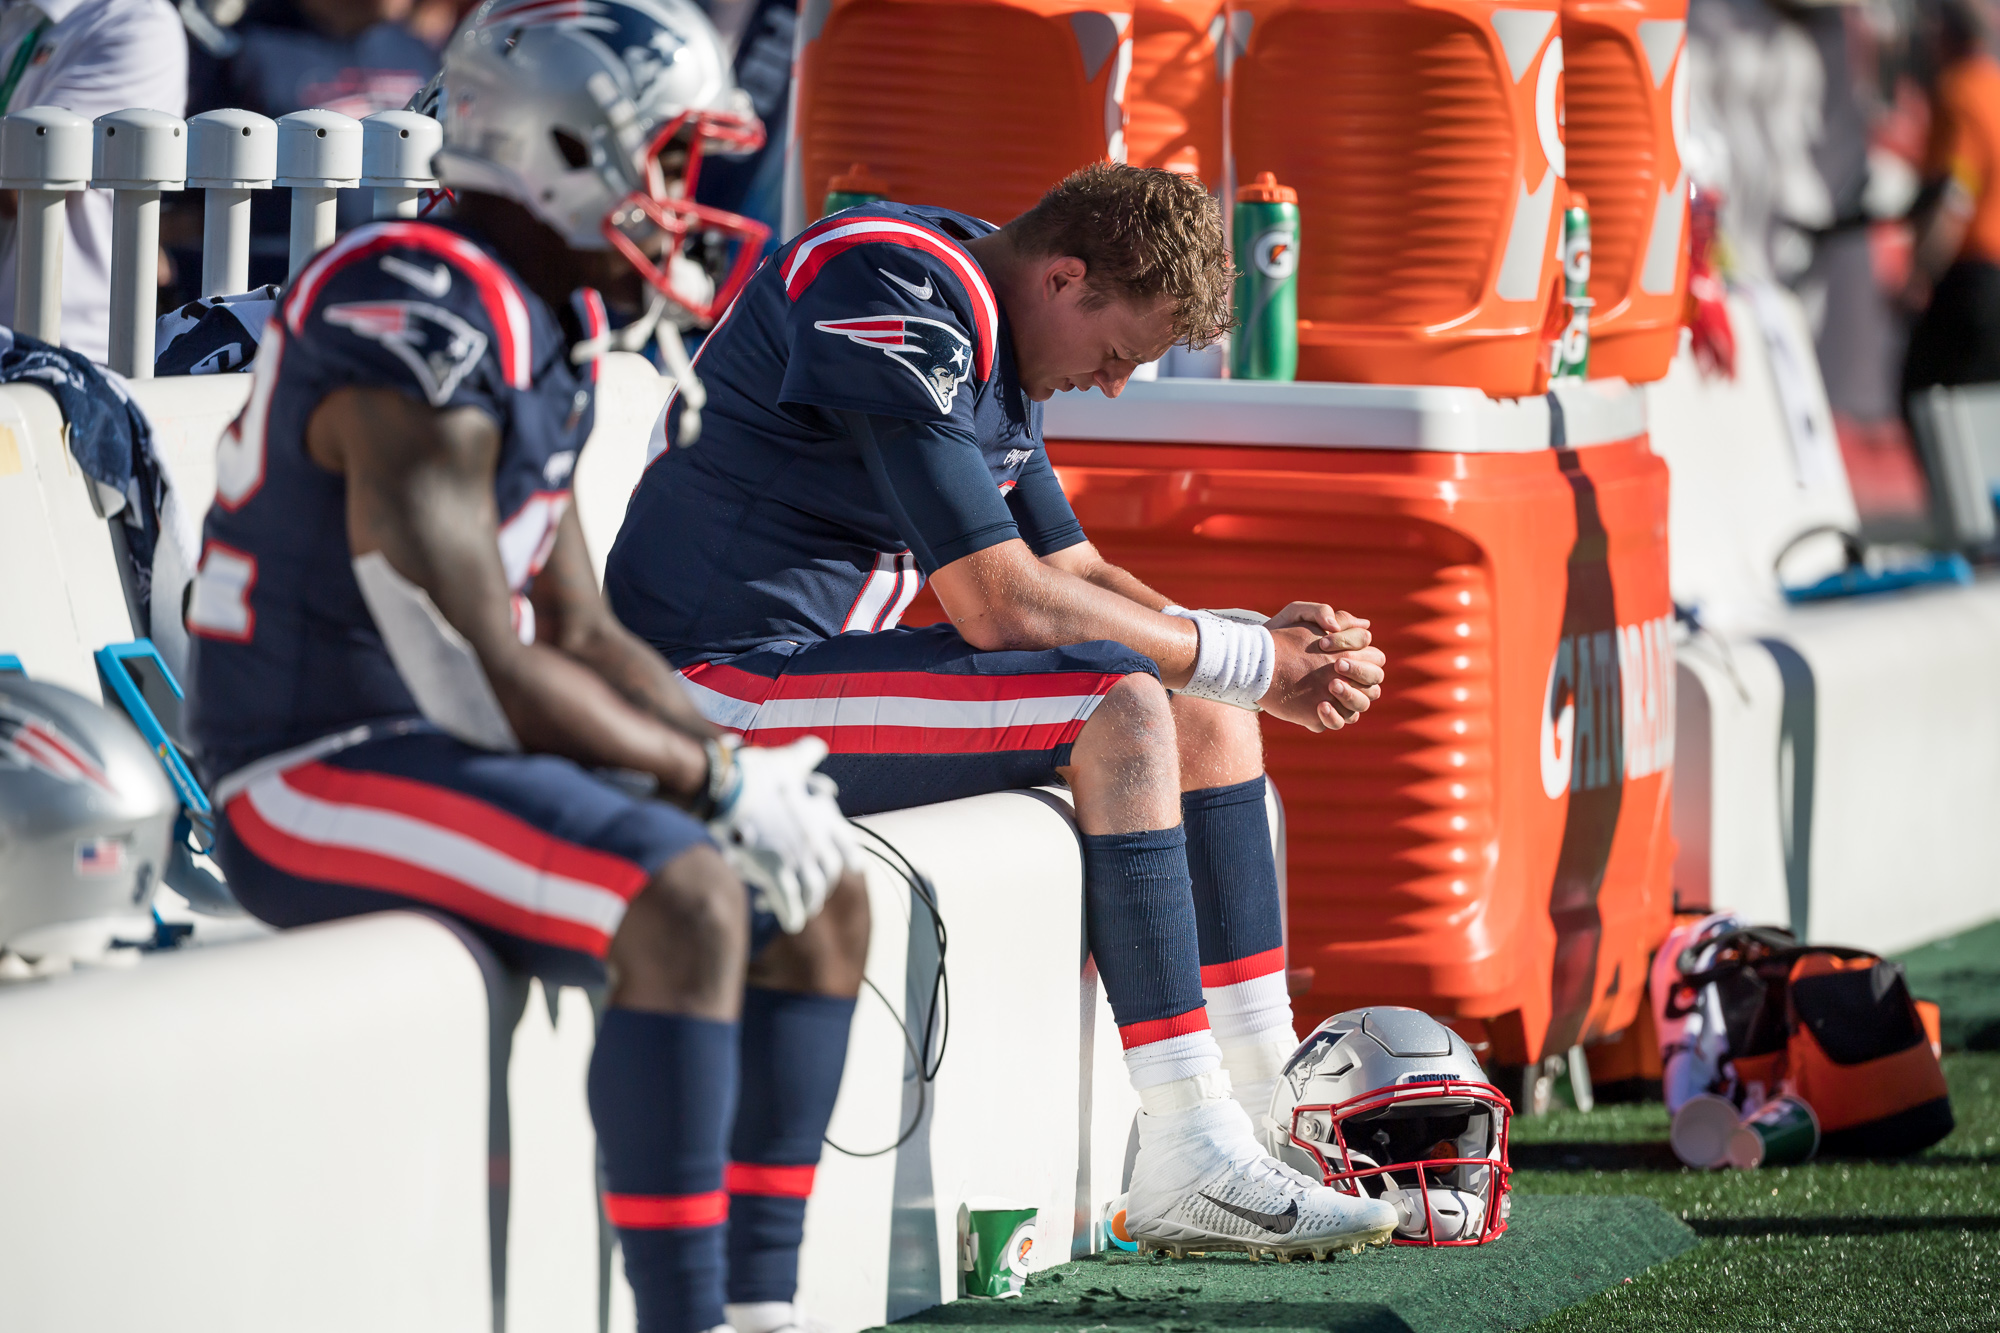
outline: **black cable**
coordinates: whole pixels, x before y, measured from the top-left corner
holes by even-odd
[[[928,1104],[928,1087],[940,1072],[949,1033],[950,1003],[946,964],[947,934],[932,882],[892,843],[877,832],[850,820],[851,825],[874,841],[868,852],[902,877],[931,917],[938,958],[920,1041],[907,1016],[898,1010],[871,979],[864,977],[864,984],[898,1020],[910,1061],[918,1077],[917,1103],[914,1116],[892,1144],[880,1149],[864,1152],[846,1149],[825,1135],[822,1140],[833,1150],[851,1158],[864,1159],[887,1155],[907,1143],[922,1123]]]

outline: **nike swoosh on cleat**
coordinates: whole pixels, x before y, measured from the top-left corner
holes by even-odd
[[[1235,1205],[1202,1193],[1200,1197],[1241,1218],[1276,1234],[1283,1235],[1291,1233],[1296,1227],[1299,1216],[1299,1205],[1296,1199],[1291,1201],[1285,1213],[1267,1213]]]
[[[934,289],[931,279],[928,274],[920,288],[895,274],[878,268],[878,272],[903,289],[919,301],[931,301],[934,296]]]

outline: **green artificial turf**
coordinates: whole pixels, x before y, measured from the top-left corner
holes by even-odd
[[[1691,1333],[1901,1333],[2000,1333],[2000,1052],[2000,921],[1903,955],[1914,995],[1940,1001],[1948,1049],[1944,1062],[1957,1127],[1949,1137],[1920,1155],[1899,1162],[1830,1159],[1774,1170],[1697,1172],[1680,1166],[1667,1145],[1668,1117],[1659,1103],[1567,1110],[1513,1122],[1514,1225],[1492,1245],[1441,1251],[1399,1247],[1287,1265],[1222,1256],[1189,1260],[1111,1256],[1078,1261],[1034,1276],[1018,1301],[960,1301],[914,1316],[903,1323],[1005,1328],[1011,1333],[1086,1333],[1130,1329],[1191,1333],[1240,1327],[1339,1333],[1617,1333],[1660,1330]]]
[[[1908,951],[1897,958],[1904,967],[1914,996],[1939,1002],[1942,1012],[1942,1037],[1947,1048],[1969,1050],[2000,1050],[2000,919],[1960,934]]]
[[[1908,1161],[1819,1160],[1801,1167],[1749,1172],[1696,1172],[1680,1167],[1666,1145],[1667,1117],[1660,1104],[1609,1107],[1518,1121],[1512,1154],[1517,1194],[1528,1197],[1644,1195],[1657,1201],[1704,1238],[1696,1249],[1533,1326],[1534,1333],[1597,1333],[1614,1330],[1793,1331],[1848,1330],[2000,1331],[2000,1054],[1964,1053],[1944,1059],[1958,1128],[1942,1143]]]
[[[1314,1262],[1251,1261],[1233,1254],[1184,1259],[1116,1254],[1081,1260],[1032,1276],[1019,1300],[960,1300],[902,1320],[909,1324],[1005,1329],[1010,1333],[1088,1333],[1100,1329],[1141,1329],[1184,1333],[1233,1328],[1285,1331],[1335,1330],[1339,1333],[1506,1333],[1607,1288],[1696,1244],[1692,1232],[1646,1198],[1551,1196],[1521,1197],[1506,1236],[1489,1246],[1428,1250],[1391,1246]]]

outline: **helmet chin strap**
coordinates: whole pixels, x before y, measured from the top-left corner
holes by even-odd
[[[677,320],[661,319],[656,330],[662,361],[669,376],[675,381],[680,412],[679,432],[676,438],[677,446],[684,449],[692,446],[698,441],[701,431],[701,413],[706,401],[705,389],[695,371]]]
[[[682,321],[694,318],[665,294],[655,291],[644,313],[628,325],[581,341],[573,346],[570,356],[572,364],[583,364],[614,351],[636,352],[642,350],[649,339],[656,339],[666,376],[675,382],[680,410],[680,429],[676,440],[678,447],[687,448],[697,442],[701,429],[701,414],[706,402],[706,391],[695,372],[682,335]]]
[[[580,341],[573,346],[570,355],[571,364],[581,365],[614,351],[635,352],[642,350],[660,323],[668,304],[667,298],[656,293],[643,314],[627,325]]]

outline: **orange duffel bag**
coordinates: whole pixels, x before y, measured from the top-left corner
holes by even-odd
[[[1813,1107],[1822,1129],[1821,1151],[1830,1154],[1899,1156],[1917,1152],[1945,1137],[1954,1128],[1945,1079],[1900,965],[1859,949],[1798,944],[1790,934],[1772,927],[1737,930],[1717,941],[1709,968],[1681,979],[1688,988],[1717,985],[1738,1083],[1763,1083],[1765,1096],[1787,1090]]]

